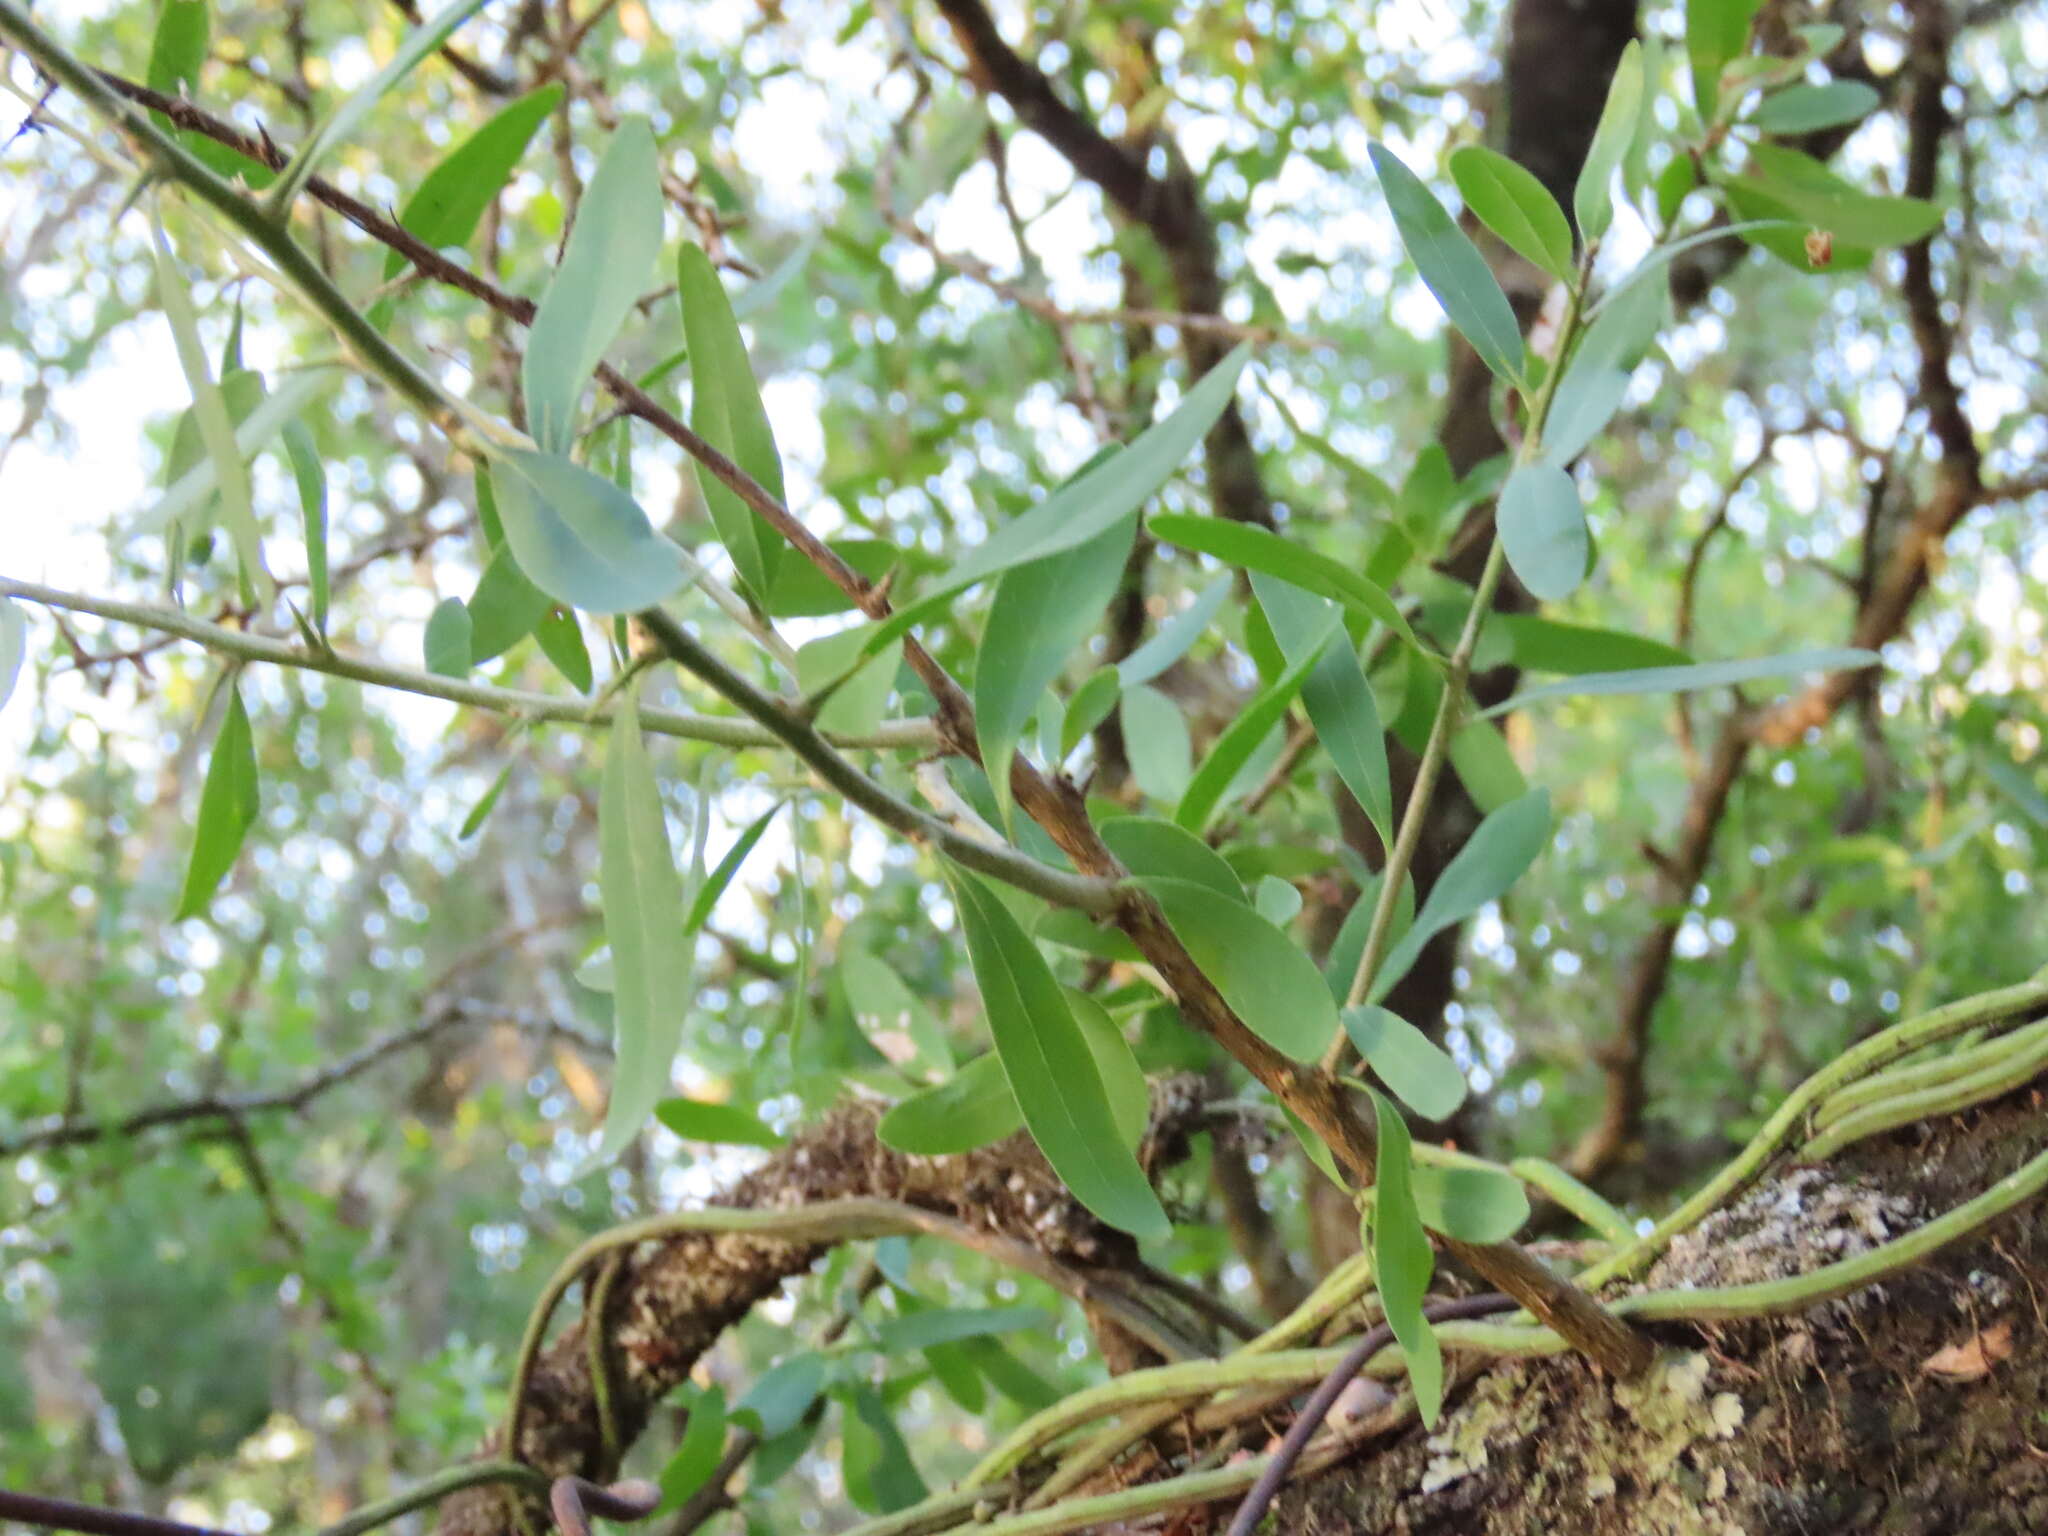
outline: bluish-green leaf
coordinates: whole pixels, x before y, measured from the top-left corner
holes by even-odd
[[[995,1308],[931,1307],[879,1322],[875,1329],[877,1347],[893,1361],[915,1350],[925,1350],[951,1343],[1020,1331],[1050,1332],[1055,1324],[1054,1316],[1040,1308],[1025,1305]]]
[[[1859,648],[1826,648],[1763,657],[1588,673],[1531,688],[1484,712],[1487,717],[1559,697],[1681,692],[1815,672],[1857,669],[1882,664],[1878,652]]]
[[[1327,988],[1333,998],[1341,1003],[1348,995],[1362,954],[1381,887],[1380,876],[1374,875],[1366,879],[1331,944],[1325,958],[1324,973]],[[1397,946],[1413,922],[1416,904],[1412,877],[1404,875],[1387,941],[1389,946]]]
[[[493,479],[497,507],[509,547],[526,578],[557,602],[599,615],[641,610],[672,596],[686,581],[678,550],[655,529],[637,503],[610,481],[560,455],[510,450],[500,453],[502,472]]]
[[[850,1389],[842,1425],[842,1480],[848,1498],[857,1508],[872,1514],[886,1514],[907,1508],[928,1497],[928,1488],[916,1469],[906,1443],[876,1389],[863,1383]]]
[[[1545,419],[1540,447],[1543,462],[1561,469],[1568,468],[1607,425],[1624,399],[1632,373],[1653,342],[1669,311],[1668,283],[1660,281],[1633,281],[1633,277],[1611,293],[1568,362]]]
[[[701,437],[725,454],[779,502],[784,497],[784,486],[779,454],[739,327],[723,285],[703,249],[685,240],[678,255],[678,289],[691,370],[691,426]],[[766,602],[783,554],[783,540],[739,495],[699,464],[695,468],[710,515],[743,583],[758,601]]]
[[[1135,514],[1086,543],[1041,560],[1014,567],[1001,576],[987,619],[975,666],[973,697],[981,756],[996,794],[1000,825],[1009,825],[1011,805],[1008,767],[1024,726],[1047,688],[1060,674],[1072,650],[1095,630],[1122,577],[1137,526]]]
[[[1172,878],[1205,886],[1227,899],[1241,903],[1247,901],[1243,885],[1231,866],[1204,840],[1176,822],[1150,817],[1113,817],[1102,822],[1098,832],[1107,848],[1135,875]]]
[[[1192,772],[1192,743],[1187,724],[1177,705],[1165,695],[1146,684],[1124,689],[1119,706],[1126,751],[1133,780],[1147,797],[1169,804],[1177,804],[1187,789]]]
[[[1507,1241],[1528,1221],[1531,1206],[1521,1181],[1504,1170],[1463,1163],[1441,1164],[1416,1163],[1411,1169],[1411,1189],[1419,1217],[1426,1228],[1466,1242],[1484,1244]]]
[[[635,697],[629,690],[623,698],[610,734],[599,797],[599,888],[612,958],[616,1065],[604,1129],[596,1159],[608,1162],[633,1140],[659,1100],[665,1097],[690,995],[693,955],[684,930],[685,901],[655,778],[640,729]]]
[[[859,626],[806,642],[797,652],[798,684],[806,694],[815,695],[829,687],[833,690],[816,717],[816,724],[823,730],[854,736],[871,734],[880,723],[899,672],[902,648],[901,640],[891,640],[879,653],[862,659],[871,631]]]
[[[660,1100],[654,1108],[655,1117],[667,1128],[683,1141],[723,1145],[740,1145],[772,1149],[786,1145],[787,1139],[760,1120],[757,1115],[737,1105],[677,1097]]]
[[[1137,881],[1160,905],[1173,932],[1234,1011],[1253,1032],[1295,1061],[1316,1062],[1338,1029],[1337,1009],[1313,960],[1281,930],[1241,901],[1233,901],[1208,887],[1183,880],[1149,877]]]
[[[1422,1118],[1445,1120],[1464,1102],[1468,1084],[1450,1055],[1407,1021],[1383,1006],[1371,1004],[1343,1010],[1342,1024],[1355,1047],[1387,1089]]]
[[[1293,884],[1276,876],[1268,875],[1259,879],[1254,898],[1254,907],[1264,919],[1284,930],[1299,914],[1304,904],[1300,890]]]
[[[546,288],[528,335],[521,374],[530,433],[544,454],[566,454],[576,435],[577,409],[586,381],[645,287],[661,243],[662,201],[654,136],[645,118],[633,117],[620,123],[585,190],[560,264]],[[520,556],[529,576],[547,589],[541,566],[522,551]],[[556,592],[561,600],[589,606]]]
[[[1455,327],[1496,375],[1518,383],[1526,365],[1520,324],[1485,259],[1423,182],[1397,157],[1376,142],[1368,151],[1402,240],[1421,277]]]
[[[1056,977],[1009,909],[976,877],[955,866],[951,871],[961,919],[993,1039],[1026,1124],[1051,1165],[1079,1201],[1107,1223],[1144,1239],[1161,1239],[1171,1232],[1167,1216],[1123,1138],[1086,1038]]]
[[[1441,1412],[1444,1367],[1438,1339],[1421,1309],[1434,1268],[1434,1253],[1414,1201],[1412,1143],[1407,1126],[1393,1104],[1370,1090],[1378,1131],[1378,1153],[1372,1219],[1374,1269],[1386,1320],[1402,1350],[1423,1423],[1433,1426]]]
[[[468,673],[472,665],[472,623],[469,611],[460,598],[450,597],[441,600],[431,613],[425,628],[423,651],[426,670],[437,675],[459,678]]]
[[[1373,693],[1348,636],[1340,634],[1330,639],[1302,686],[1302,704],[1333,767],[1387,844],[1393,841],[1392,796],[1383,725]],[[1298,660],[1316,641],[1323,601],[1263,573],[1253,573],[1252,584],[1284,653],[1292,660]]]
[[[722,1458],[727,1426],[726,1406],[723,1389],[715,1384],[705,1388],[688,1387],[687,1414],[683,1435],[659,1476],[664,1508],[673,1508],[684,1502],[709,1480]]]
[[[1217,558],[1250,571],[1264,572],[1303,589],[1333,599],[1366,618],[1388,625],[1411,646],[1419,646],[1411,629],[1388,594],[1375,583],[1344,564],[1256,526],[1214,517],[1170,514],[1151,517],[1147,527],[1156,539]]]
[[[1498,614],[1488,622],[1499,627],[1509,641],[1513,663],[1522,670],[1576,675],[1617,671],[1634,668],[1691,665],[1691,658],[1683,651],[1650,636],[1634,632],[1572,625],[1534,615]]]
[[[1582,238],[1590,243],[1603,237],[1612,221],[1611,180],[1626,156],[1641,124],[1641,103],[1646,89],[1640,44],[1632,39],[1621,54],[1609,86],[1603,110],[1574,188],[1574,209]]]
[[[546,85],[505,106],[446,155],[421,181],[400,211],[399,223],[425,244],[439,251],[466,244],[485,211],[505,186],[539,126],[560,101],[565,88],[558,82]],[[383,274],[387,282],[405,268],[406,256],[394,249],[386,257]]]
[[[1468,209],[1516,252],[1563,283],[1573,282],[1573,239],[1569,222],[1554,198],[1532,173],[1506,156],[1480,145],[1465,145],[1452,153],[1448,166]]]
[[[902,1101],[880,1118],[876,1134],[886,1147],[919,1156],[942,1156],[963,1152],[1001,1140],[1023,1126],[1023,1116],[998,1055],[992,1052],[965,1064],[944,1081]]]
[[[10,599],[0,597],[0,707],[4,707],[13,692],[24,659],[26,642],[26,619],[20,607]]]
[[[744,1416],[764,1442],[794,1430],[823,1391],[827,1376],[826,1360],[813,1351],[787,1357],[766,1371],[733,1407],[730,1418],[737,1422]]]
[[[836,971],[856,1023],[872,1043],[892,1034],[911,1043],[917,1064],[926,1071],[949,1074],[955,1069],[952,1052],[944,1032],[928,1006],[907,987],[894,969],[867,951],[854,947],[839,950]],[[884,1050],[895,1061],[896,1052]]]
[[[254,824],[260,808],[259,775],[251,728],[232,678],[226,684],[227,702],[203,783],[192,848],[174,917],[184,919],[202,914],[235,861],[249,828]]]
[[[1552,463],[1523,463],[1508,479],[1497,505],[1496,524],[1510,567],[1534,596],[1545,601],[1560,601],[1577,589],[1584,577],[1590,546],[1585,516],[1572,476]]]
[[[1229,595],[1233,579],[1226,573],[1211,581],[1190,603],[1161,624],[1152,637],[1116,665],[1115,672],[1124,688],[1151,681],[1178,661],[1206,631]]]
[[[1875,88],[1861,81],[1837,80],[1821,83],[1798,83],[1765,97],[1748,118],[1750,123],[1765,133],[1782,136],[1800,135],[1860,122],[1878,108],[1882,98]]]
[[[1434,883],[1410,930],[1388,955],[1367,1001],[1378,1002],[1412,964],[1430,938],[1503,895],[1530,866],[1548,841],[1551,827],[1548,792],[1539,788],[1486,817]]]
[[[1204,754],[1175,812],[1175,821],[1192,831],[1201,831],[1238,782],[1240,771],[1280,722],[1328,645],[1346,643],[1339,610],[1331,605],[1323,609],[1319,634],[1309,634],[1274,682],[1240,710],[1237,716]]]
[[[330,585],[327,530],[327,493],[325,471],[310,432],[301,422],[294,420],[284,423],[282,435],[300,499],[307,557],[311,623],[318,634],[326,634],[330,601]]]

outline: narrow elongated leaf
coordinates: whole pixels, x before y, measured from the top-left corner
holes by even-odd
[[[1148,530],[1159,540],[1214,557],[1247,570],[1264,572],[1313,593],[1332,598],[1365,617],[1390,626],[1408,645],[1420,647],[1409,625],[1385,590],[1348,566],[1257,526],[1211,517],[1173,514],[1155,516],[1148,521]]]
[[[967,1351],[958,1345],[934,1345],[924,1351],[924,1358],[940,1386],[954,1403],[970,1414],[979,1415],[986,1410],[988,1399],[985,1383]]]
[[[254,374],[242,371],[222,376],[221,389],[230,418],[234,420],[233,439],[238,462],[244,462],[281,432],[287,431],[316,399],[338,385],[341,376],[338,370],[321,368],[295,373],[276,392],[263,395],[244,411],[231,386],[260,382]],[[209,454],[183,466],[162,497],[127,525],[127,533],[136,536],[159,532],[203,507],[219,487],[218,469]],[[181,463],[174,452],[173,465]]]
[[[1150,1098],[1146,1080],[1126,1038],[1104,1006],[1092,996],[1073,988],[1066,988],[1065,994],[1098,1072],[1120,1137],[1134,1152],[1140,1144],[1150,1121]]]
[[[389,61],[346,99],[316,129],[283,170],[267,199],[273,215],[284,211],[313,174],[320,160],[353,131],[356,126],[415,66],[442,46],[453,32],[480,9],[487,0],[455,0],[408,33]]]
[[[1573,242],[1570,224],[1550,193],[1532,173],[1506,156],[1480,145],[1467,145],[1453,152],[1448,163],[1451,174],[1467,207],[1514,251],[1567,285],[1573,280]]]
[[[1487,1244],[1505,1241],[1513,1236],[1530,1217],[1530,1202],[1521,1181],[1502,1169],[1463,1164],[1437,1165],[1418,1163],[1411,1170],[1412,1193],[1420,1219],[1426,1228],[1467,1242]]]
[[[1192,771],[1192,742],[1184,717],[1173,701],[1147,684],[1125,689],[1120,702],[1121,719],[1132,778],[1147,797],[1175,805],[1187,789]]]
[[[1524,463],[1509,477],[1498,502],[1495,521],[1510,567],[1534,596],[1547,602],[1568,597],[1583,581],[1591,542],[1575,482],[1567,472],[1549,463]]]
[[[208,55],[210,0],[163,0],[145,81],[154,91],[195,101],[199,99],[200,75]],[[276,178],[270,167],[208,137],[195,129],[177,129],[166,114],[152,110],[150,115],[159,127],[172,134],[194,157],[225,178],[241,177],[251,187],[263,188]]]
[[[171,252],[160,220],[154,221],[152,245],[160,300],[172,330],[180,365],[193,398],[193,413],[216,479],[222,515],[246,578],[267,606],[276,590],[263,561],[260,536],[253,512],[250,482],[228,407],[212,376],[198,332],[196,315],[184,279]]]
[[[666,1097],[689,994],[693,950],[684,933],[684,889],[674,859],[660,797],[639,724],[635,695],[626,693],[610,734],[599,801],[599,886],[612,958],[616,1070],[597,1160],[610,1161],[633,1140],[658,1101]]]
[[[471,669],[472,621],[468,610],[460,598],[450,597],[440,601],[432,612],[425,628],[424,643],[424,662],[429,672],[448,677],[461,677]]]
[[[1511,382],[1518,382],[1526,366],[1521,330],[1507,299],[1484,258],[1426,186],[1401,160],[1376,142],[1368,151],[1402,241],[1422,278],[1450,320],[1494,373]]]
[[[966,1064],[945,1081],[900,1102],[877,1123],[877,1136],[884,1144],[900,1152],[922,1156],[943,1156],[966,1151],[1004,1139],[1022,1126],[1023,1116],[997,1053],[986,1054]]]
[[[1552,672],[1573,675],[1619,671],[1634,668],[1691,665],[1691,658],[1681,650],[1649,636],[1631,632],[1573,625],[1533,615],[1499,614],[1489,620],[1507,636],[1514,665],[1525,671]]]
[[[575,438],[578,402],[588,377],[641,293],[658,252],[662,230],[662,203],[654,138],[645,118],[627,118],[615,132],[583,196],[563,257],[541,300],[528,335],[522,375],[530,434],[544,453],[564,454]],[[547,588],[540,567],[521,551],[528,575]]]
[[[1386,843],[1393,841],[1392,795],[1383,724],[1369,683],[1346,634],[1332,635],[1302,686],[1302,702],[1330,763]],[[1319,611],[1326,606],[1321,600],[1263,573],[1253,573],[1252,584],[1284,653],[1294,662],[1307,653],[1322,622]]]
[[[955,866],[951,871],[963,927],[997,1051],[1028,1128],[1053,1167],[1078,1200],[1108,1224],[1147,1239],[1164,1238],[1171,1226],[1142,1170],[1123,1141],[1090,1048],[1053,973],[1008,908],[974,876]]]
[[[742,831],[694,893],[684,920],[684,932],[693,935],[701,931],[719,900],[782,806],[779,802],[760,815]]]
[[[400,210],[399,223],[428,246],[440,251],[466,244],[486,209],[504,188],[538,128],[560,101],[566,88],[558,82],[543,86],[504,107],[453,149],[422,180]],[[388,281],[405,268],[406,256],[394,249],[387,254],[382,276]]]
[[[294,419],[283,426],[282,434],[301,504],[307,562],[311,622],[316,633],[325,635],[330,604],[330,584],[327,531],[327,493],[325,472],[309,430],[300,422]]]
[[[1391,950],[1367,1000],[1377,1003],[1412,964],[1430,938],[1504,894],[1529,867],[1548,841],[1551,825],[1548,792],[1540,788],[1488,815],[1437,879],[1407,935]]]
[[[1069,699],[1060,722],[1059,755],[1062,762],[1074,751],[1083,739],[1097,728],[1117,706],[1121,696],[1120,674],[1116,668],[1105,668],[1090,675]]]
[[[910,1507],[928,1496],[929,1489],[917,1471],[907,1445],[876,1389],[863,1383],[850,1389],[842,1427],[842,1476],[848,1499],[858,1508],[871,1514],[887,1514]]]
[[[1654,341],[1669,312],[1669,288],[1664,282],[1635,282],[1632,277],[1613,292],[1573,352],[1554,395],[1543,426],[1541,453],[1544,463],[1566,469],[1604,429],[1623,400],[1632,374]]]
[[[1750,164],[1744,175],[1727,183],[1731,192],[1741,187],[1776,208],[1755,207],[1757,213],[1782,211],[1853,246],[1887,247],[1919,240],[1940,227],[1944,211],[1934,203],[1915,198],[1877,195],[1863,192],[1812,157],[1781,145],[1763,143],[1752,146]]]
[[[663,1099],[655,1107],[655,1116],[666,1128],[685,1141],[713,1144],[749,1146],[772,1149],[786,1145],[787,1139],[762,1122],[757,1115],[737,1105],[680,1098]]]
[[[1326,984],[1333,998],[1340,1002],[1348,996],[1363,950],[1377,903],[1381,882],[1378,876],[1370,876],[1362,885],[1325,957],[1324,972]],[[1405,875],[1397,899],[1388,944],[1397,947],[1413,921],[1416,906],[1413,878]]]
[[[1819,84],[1799,83],[1765,97],[1748,120],[1766,134],[1794,136],[1860,122],[1881,105],[1881,97],[1875,88],[1861,81],[1837,80]]]
[[[886,1356],[897,1358],[916,1350],[1019,1331],[1050,1331],[1056,1319],[1041,1308],[1026,1306],[996,1308],[966,1308],[932,1307],[880,1322],[875,1328],[877,1345]]]
[[[1342,1020],[1346,1032],[1377,1077],[1411,1110],[1429,1120],[1447,1119],[1464,1102],[1468,1085],[1452,1057],[1414,1026],[1381,1005],[1343,1009]]]
[[[480,829],[494,808],[509,780],[515,763],[508,761],[502,768],[465,818],[458,831],[458,838],[466,841]]]
[[[1208,887],[1181,880],[1147,877],[1136,882],[1158,901],[1176,936],[1236,1013],[1252,1031],[1291,1058],[1303,1062],[1317,1061],[1338,1029],[1337,1009],[1314,962],[1281,930],[1244,903],[1226,898]]]
[[[823,1357],[812,1351],[785,1358],[765,1372],[733,1407],[730,1419],[750,1423],[763,1441],[772,1440],[794,1429],[821,1395],[827,1380],[827,1364]]]
[[[1443,1390],[1443,1365],[1439,1341],[1421,1309],[1434,1268],[1434,1253],[1416,1206],[1412,1188],[1413,1160],[1410,1133],[1399,1112],[1382,1095],[1369,1091],[1375,1110],[1379,1144],[1372,1221],[1375,1274],[1387,1322],[1402,1350],[1421,1417],[1426,1425],[1434,1425],[1440,1413]]]
[[[0,708],[4,706],[14,690],[25,655],[26,637],[26,619],[19,605],[7,598],[0,598]]]
[[[1827,648],[1763,657],[1589,673],[1533,687],[1484,712],[1487,717],[1558,697],[1680,692],[1814,672],[1856,669],[1882,664],[1878,652],[1857,648]]]
[[[723,1454],[727,1426],[727,1414],[723,1388],[715,1384],[704,1388],[691,1387],[683,1436],[658,1477],[665,1508],[674,1508],[688,1499],[712,1477]]]
[[[974,677],[974,701],[982,762],[988,766],[1002,825],[1009,825],[1011,804],[1008,767],[1023,729],[1047,687],[1058,677],[1073,649],[1092,633],[1119,585],[1138,522],[1134,514],[1088,542],[1047,558],[1012,568],[1001,576],[985,625]]]
[[[1448,756],[1452,767],[1480,811],[1488,815],[1528,792],[1528,783],[1500,731],[1486,721],[1473,720],[1462,725],[1451,740]]]
[[[678,255],[678,289],[691,370],[691,425],[698,434],[732,459],[779,502],[785,494],[780,459],[741,334],[723,285],[702,248],[685,240]],[[737,494],[698,464],[696,473],[710,514],[744,584],[759,602],[766,602],[782,557],[783,539]]]
[[[1694,101],[1702,120],[1712,121],[1719,103],[1720,77],[1725,64],[1747,51],[1752,22],[1761,0],[1686,0],[1685,33],[1693,83]]]
[[[943,1030],[929,1008],[907,987],[891,967],[865,950],[844,947],[838,955],[837,974],[855,1020],[865,1035],[895,1061],[898,1053],[881,1043],[890,1037],[910,1042],[918,1063],[928,1070],[951,1074],[955,1065]]]
[[[636,611],[671,597],[687,579],[677,549],[655,529],[636,502],[612,482],[560,455],[507,450],[499,458],[505,471],[493,479],[496,503],[508,545],[525,577],[554,600],[597,615]]]
[[[1102,822],[1099,831],[1104,844],[1133,874],[1171,878],[1205,886],[1228,900],[1242,903],[1247,899],[1242,883],[1227,861],[1205,841],[1184,827],[1164,819],[1144,817],[1116,817]]]
[[[1574,209],[1582,239],[1591,242],[1603,237],[1612,221],[1611,181],[1616,170],[1621,166],[1640,127],[1642,100],[1646,88],[1640,44],[1632,39],[1618,60],[1603,110],[1574,188]]]
[[[1233,579],[1225,573],[1212,581],[1185,607],[1159,626],[1153,636],[1116,665],[1116,673],[1124,688],[1151,681],[1181,659],[1207,629],[1228,597]]]
[[[534,629],[535,638],[543,653],[570,684],[580,692],[589,693],[593,680],[591,660],[573,611],[558,607],[542,617]]]
[[[249,828],[254,824],[260,808],[259,777],[251,727],[232,679],[226,684],[228,699],[203,783],[192,848],[175,916],[179,920],[203,914],[216,890],[232,867]]]
[[[471,620],[471,661],[478,665],[497,657],[525,638],[555,605],[555,600],[526,579],[510,546],[495,550],[468,603]]]
[[[1343,635],[1340,612],[1333,606],[1324,608],[1320,633],[1308,637],[1306,644],[1292,657],[1275,681],[1243,709],[1203,757],[1175,811],[1175,821],[1192,831],[1201,831],[1238,781],[1240,771],[1281,720],[1332,639]]]

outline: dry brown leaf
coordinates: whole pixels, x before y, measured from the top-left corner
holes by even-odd
[[[2012,1354],[2012,1328],[2010,1322],[2002,1322],[1989,1329],[1979,1332],[1962,1342],[1945,1346],[1921,1362],[1923,1372],[1956,1382],[1974,1381],[1987,1376],[1995,1365]]]

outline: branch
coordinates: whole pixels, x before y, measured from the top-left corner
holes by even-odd
[[[323,652],[196,618],[179,610],[72,592],[0,576],[0,594],[61,610],[86,613],[184,638],[220,655],[320,673],[526,719],[582,726],[607,726],[616,714],[617,704],[502,688],[347,656],[331,649]],[[733,747],[774,746],[781,739],[767,727],[742,719],[646,708],[640,712],[641,727],[656,734]],[[820,737],[830,744],[850,748],[928,748],[938,736],[932,720],[919,718],[884,723],[868,735]]]

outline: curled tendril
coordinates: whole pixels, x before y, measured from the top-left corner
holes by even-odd
[[[639,1521],[652,1514],[662,1501],[659,1486],[644,1479],[628,1479],[606,1486],[573,1476],[556,1477],[550,1488],[549,1503],[560,1536],[590,1536],[590,1515],[618,1521]]]

